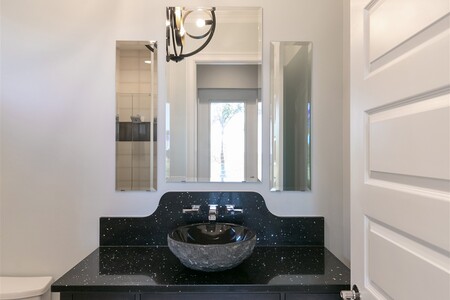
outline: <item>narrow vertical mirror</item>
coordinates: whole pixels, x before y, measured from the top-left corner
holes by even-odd
[[[155,191],[157,187],[157,157],[156,153],[157,135],[157,43],[150,41],[116,41],[116,191],[140,190]]]
[[[271,42],[271,165],[270,174],[272,191],[306,191],[311,190],[311,92],[312,42]]]

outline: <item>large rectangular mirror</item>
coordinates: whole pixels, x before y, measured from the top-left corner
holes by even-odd
[[[306,191],[311,190],[311,98],[312,42],[271,42],[271,49],[271,163],[270,174],[272,191]]]
[[[200,30],[196,26],[195,14],[210,16],[209,11],[214,11],[216,23],[214,35],[207,46],[199,52],[177,62],[170,60],[166,65],[168,87],[166,109],[166,178],[167,182],[258,182],[261,178],[261,70],[262,8],[246,8],[220,7],[201,10],[190,8],[182,8],[185,34]],[[199,46],[199,42],[186,36],[184,47],[185,54]],[[167,8],[176,12],[181,8]]]
[[[156,155],[157,133],[157,43],[150,41],[116,41],[116,190],[121,191],[137,190],[154,191],[157,187],[157,159]]]

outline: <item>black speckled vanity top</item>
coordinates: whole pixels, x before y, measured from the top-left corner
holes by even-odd
[[[324,247],[270,246],[257,246],[251,256],[239,266],[233,269],[221,272],[211,273],[196,271],[184,267],[166,246],[153,246],[149,247],[102,247],[96,250],[52,285],[52,292],[100,292],[104,291],[127,292],[255,292],[277,291],[284,292],[338,293],[341,289],[348,289],[350,276],[348,268],[344,265]]]
[[[259,194],[252,192],[172,192],[164,194],[155,213],[147,217],[100,218],[100,247],[55,282],[52,286],[52,292],[74,293],[81,292],[130,292],[134,293],[195,292],[287,292],[310,293],[338,293],[343,289],[349,289],[350,281],[350,270],[324,247],[324,221],[322,217],[276,217],[267,210],[264,200]],[[179,226],[192,223],[207,222],[207,213],[203,207],[208,204],[218,204],[220,208],[230,203],[244,210],[243,214],[232,214],[220,209],[217,221],[235,223],[244,225],[255,231],[258,237],[257,244],[251,256],[234,269],[209,273],[188,269],[173,255],[167,246],[167,233]],[[198,214],[183,214],[181,210],[194,204],[202,206]]]

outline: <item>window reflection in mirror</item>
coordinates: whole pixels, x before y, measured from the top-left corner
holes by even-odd
[[[210,143],[209,156],[210,174],[209,179],[212,181],[219,181],[223,182],[228,181],[245,181],[244,157],[245,151],[245,109],[244,102],[238,101],[236,102],[210,102],[210,136],[209,134]]]
[[[116,190],[121,191],[138,190],[155,191],[157,187],[157,160],[156,155],[157,131],[157,42],[145,41],[116,41]]]
[[[272,191],[306,191],[311,190],[311,81],[312,59],[312,42],[271,42],[271,49],[271,163],[270,174]]]
[[[237,88],[233,89],[219,88],[198,88],[198,152],[199,156],[198,165],[198,178],[202,181],[227,182],[255,182],[258,177],[258,162],[261,158],[255,146],[259,138],[257,129],[261,116],[261,108],[257,88]],[[214,74],[211,70],[208,74]]]
[[[213,39],[202,51],[177,63],[171,61],[166,64],[168,87],[166,109],[166,181],[171,182],[258,182],[261,178],[261,66],[262,12],[261,8],[229,7],[217,7],[215,11],[217,24]],[[186,39],[186,49],[195,48],[188,44],[192,40]]]

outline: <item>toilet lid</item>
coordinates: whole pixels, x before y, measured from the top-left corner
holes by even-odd
[[[18,299],[37,296],[44,294],[50,287],[52,279],[52,277],[0,277],[0,300],[14,299]]]

